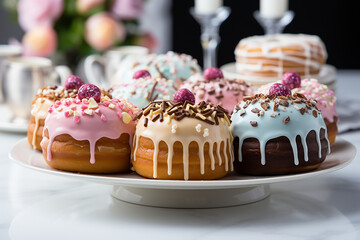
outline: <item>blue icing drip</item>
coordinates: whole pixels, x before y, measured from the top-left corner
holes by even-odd
[[[239,161],[242,161],[242,152],[241,152],[243,141],[248,138],[257,138],[260,144],[261,162],[262,166],[266,164],[265,153],[265,147],[267,142],[272,139],[283,136],[288,138],[292,147],[294,155],[294,164],[297,165],[299,164],[297,149],[296,138],[299,134],[304,148],[304,157],[305,161],[308,161],[308,150],[306,142],[306,137],[310,131],[314,130],[316,134],[316,138],[319,146],[319,159],[321,156],[320,133],[321,128],[325,130],[325,136],[327,136],[326,126],[320,112],[317,111],[319,117],[315,118],[312,114],[313,108],[303,115],[299,111],[300,108],[306,108],[305,103],[297,103],[291,104],[287,107],[279,106],[273,117],[271,116],[274,112],[274,101],[268,102],[269,106],[267,111],[263,111],[260,100],[255,103],[250,105],[244,110],[245,114],[241,117],[240,112],[235,110],[231,118],[232,123],[230,128],[234,137],[239,137]],[[258,114],[250,111],[255,108],[261,110],[263,114],[262,116],[258,116]],[[291,120],[286,124],[284,124],[283,120],[289,116]],[[253,127],[250,123],[250,121],[257,121],[257,126]],[[239,104],[241,108],[245,105],[245,101]],[[330,148],[328,139],[328,148]],[[279,99],[275,99],[275,101],[279,101]]]

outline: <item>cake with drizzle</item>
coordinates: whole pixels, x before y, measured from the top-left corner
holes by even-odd
[[[302,34],[274,34],[263,36],[254,36],[242,39],[238,44],[235,50],[236,64],[236,68],[239,75],[243,80],[255,83],[267,83],[274,82],[281,78],[284,73],[292,71],[298,72],[303,77],[317,77],[322,67],[326,63],[327,54],[325,46],[321,39],[318,36]]]

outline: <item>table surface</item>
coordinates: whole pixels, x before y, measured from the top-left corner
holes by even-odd
[[[110,195],[111,187],[109,186],[40,173],[20,166],[9,160],[8,153],[14,143],[23,138],[22,134],[0,132],[0,239],[108,239],[112,238],[131,239],[208,239],[253,238],[267,237],[265,239],[360,239],[360,169],[359,154],[350,166],[336,172],[314,178],[298,181],[271,185],[272,195],[264,200],[256,203],[235,207],[212,209],[169,209],[148,207],[130,204],[113,199]],[[356,93],[360,87],[360,71],[343,70],[338,72],[337,95],[338,99],[343,98],[360,100],[360,95]],[[351,142],[360,150],[360,131],[341,133],[341,137]]]

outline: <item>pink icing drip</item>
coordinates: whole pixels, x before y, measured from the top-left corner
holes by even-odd
[[[129,142],[130,146],[132,146],[133,135],[135,130],[135,123],[131,121],[129,124],[125,124],[119,117],[117,114],[118,108],[112,109],[99,104],[99,108],[106,120],[107,121],[102,120],[101,116],[94,114],[90,116],[86,115],[79,117],[78,116],[70,117],[65,117],[64,113],[60,113],[55,111],[51,114],[49,114],[45,121],[45,125],[44,129],[48,129],[49,139],[49,144],[47,150],[47,158],[50,162],[52,158],[51,147],[54,141],[55,137],[64,134],[68,134],[75,139],[79,141],[88,140],[90,145],[90,163],[95,164],[95,149],[96,143],[100,138],[105,137],[112,139],[120,138],[121,134],[126,133],[130,135]],[[81,113],[81,107],[77,104],[77,111]],[[75,121],[75,117],[81,119],[77,124]],[[64,110],[69,110],[69,107],[63,106]]]

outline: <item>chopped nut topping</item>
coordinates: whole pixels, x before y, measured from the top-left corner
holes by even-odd
[[[300,111],[300,112],[303,116],[305,112],[305,108],[301,108]]]
[[[246,111],[243,109],[241,110],[240,111],[240,116],[241,116],[245,115]]]
[[[253,108],[251,111],[251,112],[256,113],[258,113],[260,110],[257,108]]]
[[[268,109],[268,104],[264,102],[263,103],[262,101],[261,106],[266,112]]]
[[[318,114],[316,110],[314,110],[313,109],[312,114],[316,119],[318,115]]]
[[[253,127],[257,127],[258,123],[257,125],[257,121],[250,121],[251,126]]]
[[[202,121],[212,125],[219,125],[219,120],[227,122],[230,126],[230,122],[227,115],[228,111],[223,108],[219,105],[215,106],[216,105],[209,104],[203,101],[197,104],[194,104],[188,101],[175,103],[170,101],[158,101],[152,101],[148,106],[144,108],[138,113],[137,118],[138,119],[143,115],[149,117],[151,121],[156,122],[159,118],[162,123],[164,115],[172,119],[179,121],[186,117],[195,118]],[[145,127],[145,121],[144,125]]]
[[[290,117],[288,115],[287,117],[283,119],[283,123],[286,124],[290,121]]]

